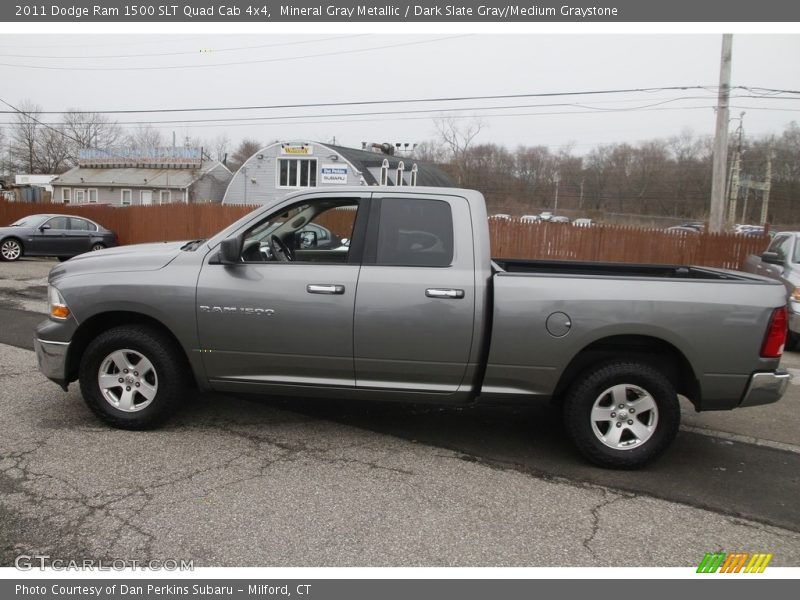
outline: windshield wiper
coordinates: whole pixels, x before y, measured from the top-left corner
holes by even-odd
[[[180,249],[184,251],[195,251],[206,239],[199,239],[197,240],[190,241],[183,245]]]

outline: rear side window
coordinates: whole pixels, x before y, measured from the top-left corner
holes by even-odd
[[[377,265],[444,267],[451,265],[453,258],[453,224],[451,208],[447,202],[439,200],[419,200],[384,198],[381,203],[377,242],[376,261]]]
[[[94,225],[88,221],[78,218],[70,218],[70,229],[74,231],[95,231],[96,229]]]

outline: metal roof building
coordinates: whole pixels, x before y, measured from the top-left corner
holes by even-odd
[[[293,142],[277,142],[263,148],[250,157],[234,175],[229,184],[223,200],[227,204],[267,204],[294,190],[320,186],[389,185],[445,187],[452,187],[453,183],[449,176],[436,165],[409,157],[386,154],[392,147],[387,144],[374,145],[378,151],[353,149],[326,143],[297,141]]]

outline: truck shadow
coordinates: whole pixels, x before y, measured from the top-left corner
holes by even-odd
[[[482,463],[492,468],[509,469],[546,479],[559,479],[579,486],[600,485],[636,495],[645,495],[681,503],[800,532],[800,476],[800,455],[794,453],[682,431],[670,449],[657,461],[638,471],[618,471],[599,468],[587,463],[571,445],[565,434],[560,409],[548,403],[508,407],[451,407],[354,401],[255,397],[238,404],[239,411],[250,402],[255,411],[269,407],[315,419],[326,420],[457,452],[463,460]],[[215,402],[225,402],[225,397],[213,396]]]

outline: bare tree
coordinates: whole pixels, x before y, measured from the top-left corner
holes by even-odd
[[[77,163],[79,150],[89,148],[108,149],[119,144],[123,138],[123,132],[119,125],[102,114],[94,112],[89,113],[81,112],[77,109],[72,108],[63,114],[64,130],[71,139],[70,159]]]
[[[13,169],[29,173],[36,173],[36,143],[37,135],[41,126],[38,121],[42,108],[27,98],[19,104],[19,112],[15,115],[14,122],[11,128],[8,152],[9,160]]]
[[[466,160],[468,151],[474,139],[480,132],[484,126],[480,119],[474,118],[466,122],[460,118],[452,116],[442,116],[433,121],[443,144],[449,149],[451,160],[455,164],[458,175],[459,184],[463,184],[467,174]]]
[[[74,141],[64,132],[63,126],[56,127],[43,128],[37,133],[35,147],[36,167],[35,171],[41,173],[57,174],[65,171],[73,164],[71,160],[74,152]]]
[[[230,157],[228,161],[228,168],[232,171],[237,171],[244,163],[247,160],[264,146],[258,140],[252,139],[244,139],[239,145]]]
[[[143,149],[150,149],[160,147],[164,145],[163,135],[161,131],[155,128],[150,124],[145,124],[135,129],[129,131],[124,143],[132,148]]]

